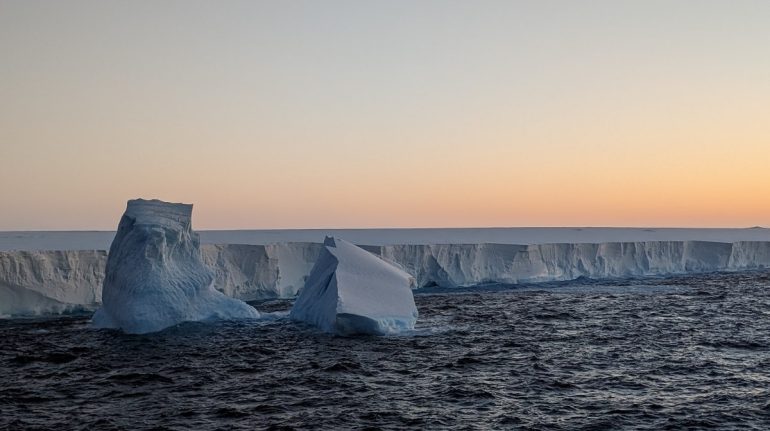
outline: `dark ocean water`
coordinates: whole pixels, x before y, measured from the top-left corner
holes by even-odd
[[[770,273],[741,273],[611,282],[582,281],[514,288],[495,286],[459,291],[422,291],[415,296],[421,315],[416,333],[397,337],[332,337],[288,321],[187,324],[154,335],[132,336],[112,331],[89,329],[89,316],[0,321],[0,429],[361,429],[447,428],[464,429],[770,429]],[[288,310],[288,300],[257,304],[261,311]]]

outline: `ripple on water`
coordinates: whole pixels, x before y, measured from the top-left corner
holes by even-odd
[[[423,290],[415,296],[421,316],[415,331],[395,337],[333,337],[284,319],[291,301],[272,301],[256,304],[272,317],[260,322],[189,323],[152,335],[127,335],[114,331],[89,329],[87,314],[44,319],[0,320],[0,410],[0,428],[125,429],[248,429],[272,427],[344,429],[351,428],[447,428],[662,429],[751,427],[764,430],[770,422],[770,279],[765,272],[597,282],[591,280],[523,286],[485,286],[481,289]]]

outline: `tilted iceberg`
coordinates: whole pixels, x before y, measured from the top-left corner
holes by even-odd
[[[92,320],[96,327],[121,329],[129,333],[145,333],[158,331],[181,322],[220,319],[256,318],[260,315],[255,309],[242,301],[228,297],[213,288],[214,274],[202,263],[198,234],[191,230],[192,205],[167,203],[162,201],[137,199],[129,201],[108,254],[102,293],[103,307],[97,311]]]
[[[412,292],[415,280],[409,274],[365,250],[345,241],[327,237],[317,260],[290,313],[291,319],[315,325],[324,331],[343,335],[360,334],[385,335],[413,329],[418,315]]]

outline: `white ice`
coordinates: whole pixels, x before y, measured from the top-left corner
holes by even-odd
[[[751,270],[770,268],[770,240],[767,229],[657,229],[653,232],[636,229],[592,229],[570,231],[563,229],[413,229],[414,237],[406,238],[408,230],[356,230],[356,237],[371,240],[358,242],[365,249],[395,263],[416,279],[418,287],[433,285],[443,287],[470,286],[483,283],[524,283],[567,280],[583,277],[595,279]],[[304,283],[323,248],[321,243],[289,241],[294,238],[305,238],[310,231],[275,231],[268,235],[261,231],[212,232],[215,240],[231,241],[227,243],[201,245],[200,258],[214,276],[214,288],[227,296],[245,300],[294,297]],[[31,315],[73,309],[95,309],[101,300],[107,252],[102,250],[72,250],[0,251],[0,314]],[[20,233],[7,244],[4,234],[0,234],[0,249],[21,244],[84,246],[87,240],[60,244],[68,236],[91,238],[91,233],[38,233]],[[541,243],[532,232],[540,232],[545,239],[579,240],[574,242]],[[456,243],[458,239],[495,239],[498,233],[500,241]],[[530,244],[500,243],[515,237],[533,240]],[[262,238],[288,241],[265,244],[247,244]],[[446,236],[445,243],[414,243],[419,240],[436,241]],[[624,240],[647,235],[654,238],[646,241]],[[580,234],[599,242],[586,242],[579,239]],[[625,238],[621,241],[600,242],[611,238]],[[658,239],[670,233],[672,240]],[[23,238],[35,237],[31,243]]]
[[[101,299],[101,286],[104,276],[104,269],[107,253],[103,251],[82,251],[28,251],[0,252],[0,315],[15,316],[27,316],[59,313],[78,310],[92,310],[96,308]]]
[[[120,329],[128,333],[144,333],[155,332],[183,322],[216,319],[256,318],[260,315],[255,309],[244,302],[226,296],[213,288],[214,274],[201,260],[198,235],[191,229],[192,205],[167,203],[162,201],[137,199],[129,201],[108,254],[105,277],[102,292],[102,308],[94,314],[93,322],[96,327]]]
[[[418,316],[412,292],[414,280],[409,274],[365,250],[345,241],[327,237],[314,266],[290,313],[291,319],[315,325],[325,332],[345,335],[360,334],[385,335],[413,329]]]

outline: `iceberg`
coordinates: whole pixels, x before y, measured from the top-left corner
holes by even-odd
[[[384,335],[413,329],[418,315],[412,291],[415,282],[413,277],[402,270],[367,251],[343,240],[327,237],[317,260],[290,313],[290,319],[315,325],[325,332],[347,335],[359,334]]]
[[[228,297],[213,288],[214,275],[211,270],[202,263],[199,238],[191,228],[192,205],[168,203],[156,200],[129,200],[108,254],[102,293],[102,307],[94,314],[93,323],[95,327],[120,329],[128,333],[144,333],[155,332],[186,321],[221,319],[256,318],[260,315],[255,309],[242,301]]]

